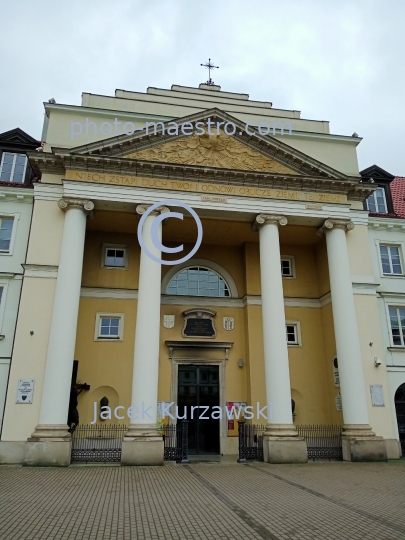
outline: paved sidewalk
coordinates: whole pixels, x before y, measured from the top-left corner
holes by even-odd
[[[7,540],[88,540],[200,539],[339,540],[405,540],[405,460],[379,464],[326,462],[303,465],[271,465],[260,463],[245,465],[229,463],[198,463],[187,465],[167,465],[163,467],[74,466],[67,468],[26,468],[15,466],[0,466],[0,540]]]

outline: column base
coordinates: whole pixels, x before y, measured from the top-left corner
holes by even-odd
[[[122,445],[121,465],[128,466],[162,466],[164,459],[164,445],[163,438],[157,430],[156,424],[138,425],[131,424],[128,431],[125,435]]]
[[[298,436],[296,429],[293,425],[266,425],[266,431],[263,437],[263,447],[264,461],[268,463],[278,464],[287,463],[308,463],[306,440]]]
[[[69,466],[71,459],[71,434],[67,431],[68,426],[64,424],[59,425],[38,425],[32,435],[27,441],[24,446],[23,465],[28,466],[46,467],[50,466],[54,467],[59,466]]]
[[[385,442],[382,437],[377,437],[369,425],[346,425],[343,426],[342,443],[343,461],[362,462],[372,462],[387,461],[387,450]]]

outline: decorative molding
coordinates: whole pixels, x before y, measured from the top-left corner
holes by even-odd
[[[338,229],[342,229],[346,232],[353,230],[355,226],[354,226],[353,222],[349,219],[334,219],[328,218],[318,230],[316,235],[321,236],[325,233],[333,229],[333,228]]]
[[[153,146],[126,156],[127,158],[161,162],[168,162],[186,165],[209,166],[222,168],[285,174],[294,174],[295,171],[253,149],[221,131],[220,134],[208,135],[210,134],[185,136],[158,146]]]
[[[17,274],[16,273],[6,272],[0,272],[0,279],[5,279],[9,280],[14,278]]]
[[[331,303],[331,293],[329,292],[325,294],[319,299],[320,305],[321,309],[322,308]]]
[[[153,211],[149,213],[149,215],[156,216],[166,213],[170,212],[169,208],[165,206],[159,206]],[[136,213],[139,215],[143,215],[151,205],[143,204],[141,204],[136,207]]]
[[[393,218],[369,217],[368,225],[369,229],[377,230],[375,229],[381,230],[396,231],[396,232],[405,230],[405,219]]]
[[[92,214],[94,208],[94,204],[92,201],[83,199],[63,198],[58,200],[57,205],[61,210],[66,211],[72,208],[80,209],[84,211],[88,216]]]
[[[128,185],[116,185],[69,180],[63,180],[64,196],[90,199],[96,202],[113,203],[115,209],[121,205],[124,211],[128,211],[128,204],[135,209],[140,203],[150,205],[159,200],[164,200],[170,197],[185,203],[195,209],[224,211],[224,218],[235,219],[235,213],[239,214],[237,218],[251,223],[254,218],[258,213],[269,214],[280,214],[294,218],[315,218],[323,220],[333,217],[339,219],[350,219],[357,225],[368,225],[368,213],[361,210],[350,210],[350,204],[344,203],[332,203],[324,204],[324,209],[320,211],[309,210],[305,209],[305,201],[294,201],[286,199],[264,198],[249,196],[232,196],[227,203],[201,201],[201,194],[193,191],[172,190],[163,188],[134,188]]]
[[[31,188],[17,188],[5,186],[1,186],[0,193],[0,202],[12,202],[29,204],[33,204],[34,196],[34,190]]]
[[[49,278],[56,279],[58,274],[58,266],[47,265],[29,264],[22,264],[25,271],[24,273],[24,277],[43,278]]]
[[[173,352],[177,349],[207,349],[205,350],[214,349],[223,349],[225,352],[225,360],[228,360],[229,356],[229,349],[233,346],[234,342],[217,342],[195,341],[168,341],[164,341],[169,349],[169,359],[172,360],[173,358]]]
[[[86,287],[82,287],[80,295],[81,297],[96,298],[120,299],[125,300],[136,300],[138,297],[138,290],[134,289],[122,289],[106,288]]]
[[[34,192],[35,200],[44,200],[57,201],[63,197],[64,186],[61,184],[36,183],[34,186]]]
[[[401,302],[405,300],[405,292],[401,292],[383,291],[377,291],[377,295],[382,298],[394,299],[399,298]]]
[[[256,217],[254,222],[252,226],[253,230],[258,230],[263,226],[269,224],[273,224],[278,226],[278,227],[287,225],[288,221],[285,216],[269,214],[260,214],[256,216]]]
[[[161,305],[193,306],[197,304],[202,307],[213,307],[242,308],[245,306],[243,299],[224,297],[203,297],[176,295],[167,295],[161,294]]]
[[[199,309],[223,307],[230,308],[243,308],[248,305],[261,306],[262,302],[260,295],[246,295],[242,298],[214,297],[203,297],[176,295],[167,295],[161,294],[161,305],[194,306],[198,303]],[[138,300],[138,290],[134,289],[122,289],[87,287],[81,287],[81,297],[129,300]],[[311,308],[319,309],[332,302],[330,292],[319,298],[284,297],[284,307]],[[365,283],[353,283],[353,294],[361,295],[370,295],[374,296],[378,294],[382,296],[405,299],[405,293],[377,293],[375,288]],[[38,269],[26,271],[25,276],[30,277],[57,277],[57,267],[49,267],[55,271],[47,270],[40,271],[46,267],[39,267]],[[34,265],[23,265],[26,266],[36,266]]]

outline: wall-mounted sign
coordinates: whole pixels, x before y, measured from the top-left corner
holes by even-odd
[[[385,406],[383,389],[382,385],[370,385],[371,398],[372,402],[372,406],[383,407]]]
[[[234,329],[234,317],[223,317],[223,326],[225,330],[230,331]]]
[[[334,386],[336,387],[340,387],[340,378],[339,376],[338,361],[336,356],[333,360],[333,368]]]
[[[164,315],[163,320],[163,326],[168,329],[170,329],[174,327],[175,319],[175,315]]]
[[[336,395],[335,400],[336,410],[341,411],[342,409],[342,400],[340,392]]]
[[[216,312],[212,310],[197,308],[193,308],[182,312],[185,317],[182,333],[183,337],[216,338],[216,331],[213,319],[216,314]]]
[[[22,379],[18,381],[17,395],[16,399],[16,403],[31,404],[33,400],[34,383],[34,379]]]

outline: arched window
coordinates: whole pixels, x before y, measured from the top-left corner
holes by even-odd
[[[214,271],[208,268],[200,266],[191,266],[193,267],[184,268],[174,275],[170,281],[166,289],[166,294],[173,295],[203,296],[218,297],[231,297],[228,285],[220,275]]]

